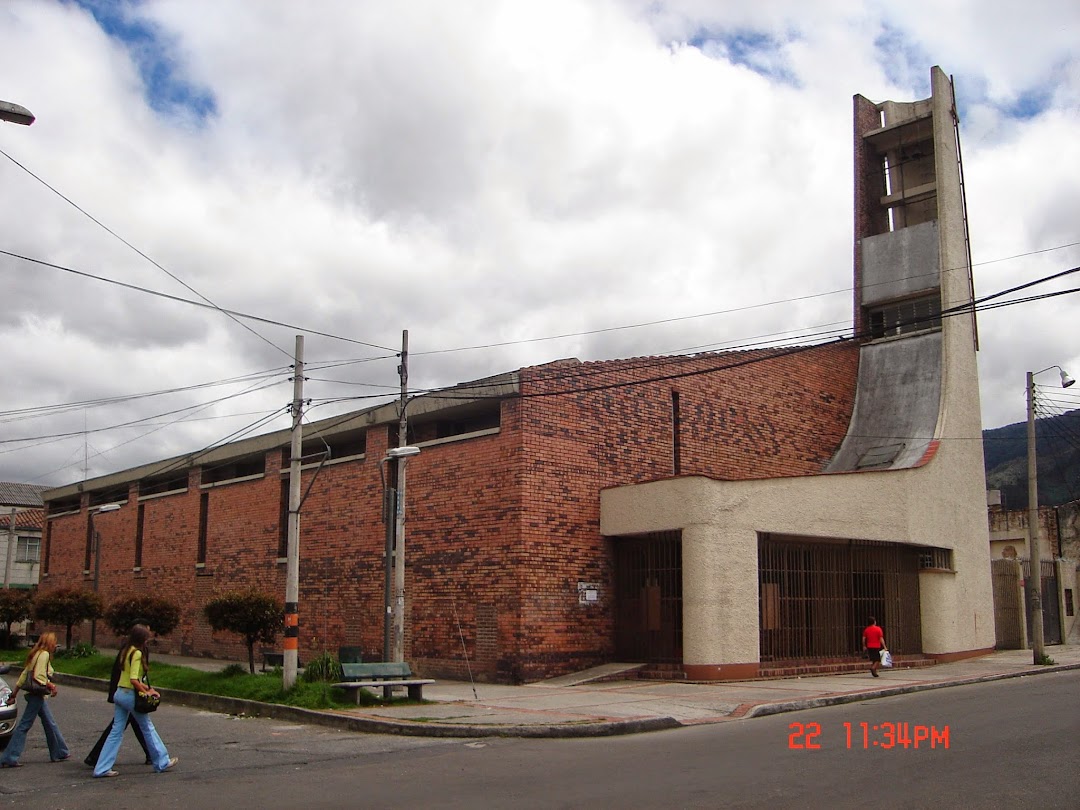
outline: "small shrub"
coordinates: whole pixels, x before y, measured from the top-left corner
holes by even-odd
[[[228,665],[221,670],[220,674],[227,678],[232,678],[248,674],[247,670],[240,664],[233,663]]]
[[[98,594],[92,591],[73,587],[63,587],[52,590],[37,593],[34,604],[34,618],[47,624],[59,625],[66,627],[65,647],[71,648],[72,626],[82,621],[96,619],[102,615],[104,608],[102,600]]]
[[[306,664],[303,674],[303,679],[308,683],[321,682],[331,683],[341,681],[343,676],[341,665],[333,654],[329,652],[324,652]]]
[[[180,609],[177,604],[167,599],[147,594],[135,594],[122,597],[112,602],[105,612],[104,617],[109,626],[118,637],[128,636],[133,625],[140,623],[148,625],[156,635],[167,635],[178,626],[180,618]]]
[[[12,646],[11,641],[11,625],[28,619],[32,616],[33,596],[32,591],[13,588],[0,590],[0,622],[4,627],[4,644],[8,647]]]
[[[229,631],[243,636],[247,647],[250,674],[255,674],[254,657],[254,647],[257,642],[269,644],[274,642],[283,629],[284,614],[283,605],[275,598],[255,590],[225,592],[215,597],[204,606],[204,614],[214,631]]]
[[[1048,655],[1044,653],[1036,662],[1039,665],[1049,666],[1056,665],[1056,661]]]

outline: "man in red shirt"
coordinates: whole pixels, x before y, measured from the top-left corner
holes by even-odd
[[[875,617],[871,616],[869,620],[869,624],[864,630],[862,636],[867,659],[871,662],[870,667],[870,672],[873,677],[879,677],[877,671],[881,661],[881,653],[885,646],[883,631],[877,624]]]

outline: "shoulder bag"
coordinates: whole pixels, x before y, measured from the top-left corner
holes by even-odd
[[[51,691],[48,686],[38,682],[34,676],[37,659],[41,652],[38,652],[26,668],[25,673],[24,682],[22,688],[28,695],[35,695],[41,697],[51,695]]]
[[[134,711],[141,714],[150,713],[156,711],[160,704],[160,696],[153,696],[145,692],[135,691]],[[148,687],[151,686],[148,673],[147,671],[140,680]]]

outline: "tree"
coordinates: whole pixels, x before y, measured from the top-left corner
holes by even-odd
[[[130,594],[114,601],[109,605],[104,614],[105,621],[117,636],[123,637],[129,633],[132,626],[139,623],[146,624],[158,635],[167,635],[176,628],[180,620],[180,608],[176,603],[164,598],[146,594]]]
[[[253,590],[226,592],[214,598],[204,608],[204,612],[212,628],[216,631],[228,631],[244,636],[248,648],[249,670],[254,675],[254,646],[256,642],[273,643],[282,629],[284,621],[284,611],[282,603],[272,597]]]
[[[4,647],[11,647],[11,625],[30,618],[32,614],[33,602],[33,595],[31,591],[24,589],[9,588],[0,590],[0,624],[4,624]]]
[[[38,593],[34,603],[34,618],[49,624],[66,626],[66,637],[65,646],[70,649],[73,624],[99,618],[103,612],[103,603],[99,595],[95,592],[72,587],[67,587]]]

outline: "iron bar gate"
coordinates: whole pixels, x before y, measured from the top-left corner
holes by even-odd
[[[615,638],[616,654],[619,660],[659,664],[682,664],[682,590],[681,531],[655,533],[638,537],[618,537],[614,541],[616,603]]]
[[[1043,614],[1044,644],[1062,644],[1058,582],[1056,562],[1050,560],[1041,560],[1041,591]],[[1026,618],[1027,636],[1030,647],[1032,636],[1032,623],[1031,600],[1032,587],[1030,558],[1022,561],[1025,586]]]
[[[883,628],[888,648],[898,654],[921,654],[921,619],[919,607],[919,548],[897,544],[853,540],[831,541],[776,539],[764,534],[759,539],[759,608],[761,661],[848,657],[862,652],[861,632],[872,615]]]
[[[1023,645],[1023,632],[1024,610],[1022,606],[1020,585],[1021,569],[1019,561],[1014,559],[995,559],[991,561],[995,624],[995,648],[1000,649],[1021,649]]]

